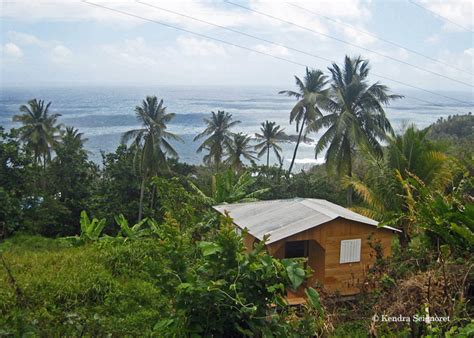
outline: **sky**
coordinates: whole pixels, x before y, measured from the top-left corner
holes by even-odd
[[[2,0],[0,11],[1,87],[47,85],[200,85],[291,86],[294,75],[303,76],[305,66],[326,71],[331,62],[342,63],[344,55],[361,56],[370,61],[374,78],[393,88],[407,88],[403,83],[431,90],[473,91],[474,53],[473,39],[474,21],[474,2],[467,0],[406,0],[254,1],[230,0],[253,11],[232,4],[227,1],[143,0],[136,1],[114,0],[86,0],[90,3],[79,0]],[[270,44],[235,32],[236,30],[276,43]],[[217,27],[193,20],[189,16],[221,26]],[[155,21],[181,29],[163,26]],[[107,7],[101,9],[91,3]],[[211,40],[204,36],[212,37],[221,41]]]

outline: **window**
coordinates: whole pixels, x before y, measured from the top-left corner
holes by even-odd
[[[353,239],[351,240],[341,240],[340,251],[340,264],[347,263],[356,262],[360,262],[361,248],[361,239]]]
[[[308,257],[308,241],[293,241],[289,242],[285,242],[285,258],[293,258],[304,257]]]

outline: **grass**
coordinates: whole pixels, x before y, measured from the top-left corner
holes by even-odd
[[[0,264],[0,335],[17,333],[24,334],[30,333],[42,335],[56,334],[65,335],[102,335],[109,333],[120,335],[127,334],[134,335],[150,333],[163,312],[168,310],[165,305],[170,303],[162,294],[155,277],[157,266],[150,263],[151,259],[145,259],[156,255],[158,243],[152,239],[134,243],[115,245],[111,243],[93,243],[74,248],[65,241],[23,235],[14,237],[1,244],[0,248],[5,262],[11,272],[14,282],[10,278],[4,266]],[[15,288],[19,289],[20,295],[15,293]]]

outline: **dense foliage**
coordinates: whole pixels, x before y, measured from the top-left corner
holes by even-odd
[[[292,139],[274,122],[265,121],[256,137],[231,132],[237,123],[229,112],[219,111],[206,120],[206,129],[196,137],[203,140],[198,152],[205,151],[203,167],[180,163],[170,141],[178,138],[167,131],[167,123],[174,117],[155,96],[148,97],[134,109],[142,127],[124,134],[123,143],[112,153],[103,153],[101,165],[91,162],[80,131],[58,124],[59,115],[50,113],[51,104],[31,99],[14,119],[23,125],[8,132],[0,127],[0,309],[0,335],[81,336],[121,335],[258,337],[347,336],[470,336],[474,331],[473,315],[474,179],[472,114],[441,119],[423,131],[411,125],[395,135],[381,106],[396,98],[383,84],[367,82],[368,66],[366,60],[346,58],[344,66],[332,65],[330,78],[319,71],[307,70],[303,81],[296,77],[297,91],[282,92],[298,99],[289,117],[297,126],[295,157],[302,137],[325,126],[327,130],[317,142],[317,153],[327,147],[327,165],[315,166],[310,170],[293,174],[282,167],[279,143]],[[278,260],[267,254],[264,240],[247,251],[228,216],[220,217],[210,208],[214,204],[297,197],[320,198],[342,205],[351,205],[357,211],[403,231],[393,245],[393,256],[385,259],[379,242],[370,243],[375,263],[369,270],[360,295],[352,302],[339,302],[338,295],[328,294],[322,285],[306,289],[306,304],[295,308],[285,304],[286,289],[297,289],[311,273],[299,260]],[[423,321],[417,323],[377,322],[373,318],[381,313],[389,315],[450,316],[449,322]],[[281,165],[269,165],[273,155]],[[261,166],[257,157],[265,158]]]

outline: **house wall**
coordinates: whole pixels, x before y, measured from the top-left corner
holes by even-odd
[[[360,287],[369,268],[375,262],[374,251],[370,248],[368,238],[373,233],[372,242],[380,241],[384,252],[384,257],[391,256],[391,242],[395,233],[390,230],[378,228],[373,226],[343,219],[337,219],[330,222],[294,235],[274,243],[268,245],[268,250],[270,254],[277,258],[285,258],[285,241],[311,240],[308,263],[315,272],[309,281],[308,285],[311,286],[318,282],[324,285],[327,290],[334,292],[338,291],[342,295],[352,295],[360,292]],[[340,241],[348,239],[361,239],[361,257],[360,262],[340,264]]]
[[[254,245],[258,239],[250,234],[249,233],[245,233],[243,237],[243,243],[245,247],[247,252],[253,251]]]

